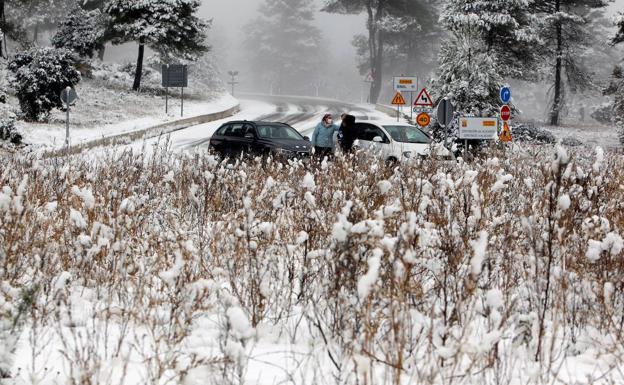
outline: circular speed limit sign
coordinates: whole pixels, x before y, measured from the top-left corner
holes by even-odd
[[[422,127],[425,127],[429,125],[431,121],[430,115],[424,112],[418,115],[416,119],[417,124]]]

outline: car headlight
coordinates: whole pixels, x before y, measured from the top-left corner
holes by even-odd
[[[409,151],[405,152],[403,154],[404,157],[409,159],[410,157],[411,159],[412,153]]]

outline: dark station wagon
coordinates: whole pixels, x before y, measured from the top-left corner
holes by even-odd
[[[285,123],[255,121],[234,121],[223,124],[213,135],[210,141],[210,148],[223,157],[235,158],[243,155],[252,157],[271,155],[277,157],[289,159],[297,158],[302,159],[309,158],[312,147],[308,137],[303,136],[293,128]]]

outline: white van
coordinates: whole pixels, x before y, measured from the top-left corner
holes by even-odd
[[[366,150],[368,149],[379,152],[383,159],[390,162],[398,162],[419,157],[425,157],[434,156],[437,160],[449,161],[454,159],[450,151],[439,144],[433,143],[429,135],[417,127],[404,123],[389,120],[385,121],[377,121],[357,122],[355,125],[357,133],[357,139],[354,143],[354,147]]]

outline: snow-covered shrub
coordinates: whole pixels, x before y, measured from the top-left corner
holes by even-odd
[[[602,105],[598,107],[592,112],[590,116],[597,121],[603,124],[613,124],[613,104],[609,103],[609,104]]]
[[[59,96],[66,87],[74,87],[81,79],[80,73],[75,69],[76,57],[72,52],[66,49],[42,48],[35,48],[28,51],[17,54],[10,62],[8,67],[11,72],[10,84],[15,90],[19,101],[21,110],[27,120],[36,121],[46,117],[52,109],[63,107]]]
[[[105,35],[106,21],[99,9],[90,11],[86,11],[80,7],[76,7],[59,26],[58,30],[52,39],[53,46],[57,48],[65,48],[75,52],[82,58],[92,58],[95,51],[102,49]]]
[[[272,159],[221,161],[208,153],[176,154],[155,145],[152,155],[147,151],[112,152],[93,157],[66,157],[63,162],[22,153],[3,158],[3,184],[0,188],[0,282],[43,282],[25,319],[29,326],[14,376],[68,384],[141,378],[136,382],[195,384],[297,383],[376,384],[477,384],[550,383],[601,384],[621,383],[624,342],[619,336],[624,315],[624,291],[620,290],[624,274],[623,209],[624,157],[611,151],[523,145],[523,152],[490,149],[472,163],[441,164],[433,160],[416,160],[390,167],[365,153],[338,157],[336,162],[277,162]],[[64,372],[36,370],[55,358],[68,370]]]

